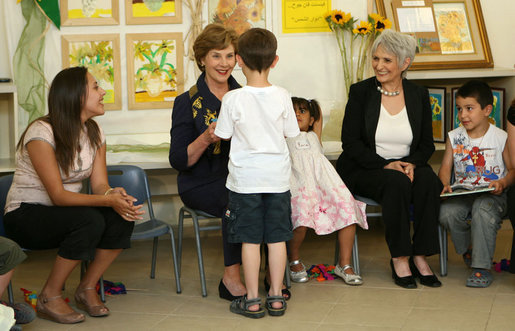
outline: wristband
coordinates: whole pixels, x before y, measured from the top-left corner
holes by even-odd
[[[114,189],[115,188],[110,188],[103,194],[106,196],[111,193]]]

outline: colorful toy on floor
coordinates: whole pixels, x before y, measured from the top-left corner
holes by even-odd
[[[37,301],[37,293],[34,291],[30,291],[26,289],[22,288],[19,289],[24,293],[24,300],[29,304],[35,309]]]
[[[104,280],[104,290],[105,294],[112,295],[123,294],[127,294],[126,289],[124,284],[120,282],[113,282],[106,280]],[[97,283],[96,288],[98,293],[100,294],[100,283]]]
[[[510,260],[504,259],[502,259],[500,263],[494,262],[494,270],[497,272],[505,271],[509,271],[510,264]]]
[[[328,280],[333,280],[335,279],[334,272],[335,267],[333,265],[323,264],[320,264],[316,265],[312,265],[307,271],[307,273],[310,279],[316,278],[315,279],[320,282]]]

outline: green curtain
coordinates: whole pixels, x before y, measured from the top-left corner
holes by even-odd
[[[44,58],[45,38],[47,23],[47,19],[51,19],[59,29],[60,25],[60,20],[57,0],[46,0],[39,2],[35,2],[38,0],[22,0],[21,5],[22,13],[26,21],[26,23],[16,49],[13,60],[14,76],[18,94],[18,103],[23,109],[29,113],[29,123],[33,120],[41,116],[45,113],[46,94],[46,87],[47,83],[44,74]]]

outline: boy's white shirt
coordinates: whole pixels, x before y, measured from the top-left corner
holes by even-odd
[[[507,134],[504,130],[500,129],[490,123],[487,132],[481,137],[473,139],[469,137],[465,128],[461,126],[449,132],[448,134],[453,152],[453,159],[455,183],[462,181],[462,183],[469,184],[476,181],[477,177],[475,172],[466,172],[468,166],[474,166],[477,162],[480,166],[483,162],[470,160],[474,157],[471,152],[473,146],[480,148],[481,159],[477,158],[479,160],[484,159],[485,171],[495,173],[499,179],[504,178],[507,172],[503,157],[503,152],[505,148],[507,140]],[[488,186],[491,181],[487,181],[481,176],[477,186]]]
[[[227,179],[226,186],[229,190],[239,193],[279,193],[288,191],[291,169],[288,148],[284,137],[295,137],[300,133],[289,92],[283,88],[274,85],[266,87],[258,87],[246,86],[240,89],[230,91],[223,96],[221,109],[214,134],[224,139],[231,139],[231,145],[229,157],[229,174]]]

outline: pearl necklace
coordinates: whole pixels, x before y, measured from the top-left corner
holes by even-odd
[[[382,94],[386,96],[396,96],[400,94],[400,91],[397,91],[389,92],[383,89],[382,88],[381,86],[377,86],[377,91],[378,91]]]

